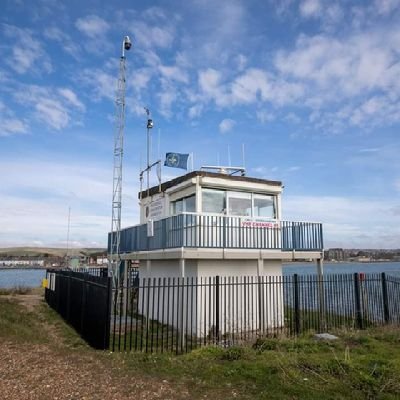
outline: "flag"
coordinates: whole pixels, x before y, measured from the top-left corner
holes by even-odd
[[[172,153],[166,153],[166,158],[164,164],[164,165],[168,167],[179,168],[187,170],[187,165],[189,154],[174,153],[170,152]]]

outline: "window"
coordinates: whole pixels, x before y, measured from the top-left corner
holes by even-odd
[[[226,206],[225,199],[225,191],[221,190],[207,189],[202,189],[202,211],[205,213],[209,213],[224,214]]]
[[[184,200],[184,203],[185,207],[184,207],[186,212],[196,212],[196,202],[195,195],[191,195],[193,196],[186,197]]]
[[[220,214],[224,214],[226,209],[226,215],[230,216],[251,217],[258,217],[274,219],[276,218],[276,211],[275,196],[236,191],[228,191],[213,189],[207,189],[203,188],[202,193],[202,212],[207,213]]]
[[[258,194],[254,194],[253,196],[254,208],[253,206],[254,211],[254,215],[255,217],[259,217],[276,218],[275,211],[274,196],[262,195]]]
[[[228,192],[228,215],[237,216],[252,216],[252,208],[251,193],[237,192]]]
[[[191,195],[191,196],[177,200],[171,203],[171,211],[172,215],[176,215],[181,213],[184,212],[195,212],[196,210],[196,206],[195,195]]]

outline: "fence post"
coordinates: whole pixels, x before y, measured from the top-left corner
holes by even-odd
[[[70,315],[71,301],[70,290],[71,280],[70,275],[68,275],[67,288],[67,302],[66,319],[69,323],[70,321]]]
[[[111,327],[112,302],[112,279],[111,277],[107,277],[107,286],[106,307],[106,315],[104,343],[104,350],[109,349],[110,345]]]
[[[383,271],[381,274],[382,286],[383,307],[384,315],[384,320],[387,325],[390,321],[389,307],[388,300],[388,295],[387,286],[386,275]]]
[[[299,296],[298,275],[294,274],[293,278],[294,292],[294,317],[295,333],[297,336],[300,332],[300,323]]]
[[[60,288],[61,285],[60,284],[62,276],[61,274],[54,272],[54,277],[55,281],[54,285],[55,289],[56,298],[55,302],[56,308],[55,308],[58,313],[60,313],[60,303],[61,299]]]
[[[354,284],[355,304],[355,314],[357,326],[359,329],[363,329],[363,325],[362,310],[361,301],[360,284],[359,277],[358,273],[354,273]]]
[[[326,332],[327,330],[326,308],[325,303],[325,285],[323,267],[323,258],[317,259],[317,274],[318,286],[319,308],[319,328],[320,332]]]
[[[220,325],[219,327],[220,315],[219,302],[220,294],[220,276],[216,275],[215,286],[215,292],[216,290],[215,299],[215,320],[216,318],[215,325],[215,331],[216,329],[215,335],[217,345],[219,342]]]
[[[86,280],[87,274],[85,273],[84,272],[83,277],[82,293],[81,318],[80,331],[83,337],[86,338],[86,334],[84,330],[86,315]]]

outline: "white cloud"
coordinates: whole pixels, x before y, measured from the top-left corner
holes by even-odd
[[[28,72],[34,72],[38,73],[43,71],[48,73],[52,72],[52,65],[49,57],[43,48],[42,43],[35,38],[31,30],[27,29],[22,29],[15,26],[4,24],[4,30],[5,34],[9,39],[9,44],[7,46],[12,55],[6,59],[7,64],[16,72],[20,74],[24,74]]]
[[[127,78],[127,82],[130,88],[134,90],[139,91],[143,89],[146,89],[149,82],[151,78],[153,73],[151,69],[147,68],[140,68],[142,69],[135,70],[135,74],[130,74]]]
[[[85,107],[83,103],[79,100],[77,96],[71,89],[67,88],[61,88],[60,90],[59,88],[59,93],[66,99],[67,99],[69,103],[82,110],[85,110]]]
[[[315,83],[319,88],[335,88],[331,97],[342,96],[352,96],[375,89],[386,89],[390,84],[395,83],[390,70],[398,60],[398,50],[399,41],[396,37],[400,32],[399,28],[395,31],[386,31],[367,33],[355,35],[343,41],[333,37],[322,35],[311,37],[302,35],[298,40],[295,51],[279,51],[275,59],[275,65],[282,74]]]
[[[166,25],[162,26],[151,24],[153,25],[148,24],[143,21],[135,21],[131,27],[135,40],[134,47],[136,43],[140,43],[140,47],[145,48],[170,48],[174,40],[174,29],[172,25]]]
[[[201,92],[207,97],[205,98],[213,99],[217,105],[223,106],[228,104],[228,99],[221,82],[222,74],[218,71],[214,69],[210,68],[209,69],[203,70],[199,72],[198,82]]]
[[[162,90],[161,91],[157,96],[159,98],[160,104],[160,110],[161,114],[168,118],[172,115],[172,111],[171,109],[173,104],[177,99],[177,91],[175,87],[168,83],[164,82],[162,86]]]
[[[66,127],[70,124],[72,114],[75,117],[73,122],[77,123],[79,114],[76,114],[76,111],[80,112],[84,111],[84,107],[72,90],[65,88],[58,88],[42,87],[35,85],[19,85],[13,93],[13,96],[17,102],[31,111],[34,110],[31,114],[35,119],[53,129],[60,130]]]
[[[195,105],[189,108],[189,110],[188,115],[190,119],[196,118],[200,116],[203,110],[203,105],[201,104],[195,104]]]
[[[79,31],[80,31],[90,38],[96,40],[105,35],[110,28],[110,25],[103,19],[96,15],[90,15],[83,18],[79,18],[76,22],[75,25]]]
[[[16,245],[25,246],[39,241],[44,245],[65,246],[67,227],[68,207],[71,207],[71,220],[70,241],[78,246],[105,246],[111,221],[110,208],[109,209],[112,189],[112,170],[111,166],[100,164],[94,164],[87,160],[83,163],[73,163],[55,160],[41,161],[36,159],[12,160],[0,160],[0,170],[9,172],[2,176],[2,184],[0,188],[0,219],[2,223],[2,229],[0,233],[0,246],[9,246]],[[127,196],[138,193],[138,186],[128,181],[124,184],[123,200],[123,215],[125,224],[132,225],[138,222],[138,210],[132,199],[127,200]],[[133,171],[128,167],[126,173],[130,176],[137,176],[138,171]]]
[[[397,122],[400,116],[399,112],[400,84],[396,77],[400,69],[400,59],[398,50],[400,43],[400,28],[391,29],[355,34],[345,39],[339,39],[332,36],[324,35],[309,37],[304,35],[300,36],[293,51],[279,51],[275,58],[275,65],[285,84],[290,80],[303,86],[304,92],[298,94],[303,104],[317,112],[310,119],[319,123],[319,127],[330,127],[329,131],[341,131],[345,125],[367,126],[375,126]],[[375,91],[381,91],[378,96]]]
[[[378,13],[382,15],[386,15],[392,12],[396,9],[398,9],[400,5],[400,1],[398,0],[374,0],[374,4],[373,4]]]
[[[274,76],[263,70],[255,68],[249,68],[230,82],[226,83],[222,83],[222,74],[214,69],[209,69],[199,72],[199,84],[200,88],[207,98],[213,99],[218,106],[229,106],[239,104],[251,104],[259,102],[270,102],[278,105],[282,105],[295,102],[303,95],[303,88],[301,84],[289,82],[275,78]]]
[[[270,121],[274,120],[274,115],[270,112],[266,110],[257,110],[256,113],[257,118],[260,122],[264,124]]]
[[[236,125],[236,121],[232,119],[225,119],[221,121],[219,125],[219,129],[220,133],[226,133],[232,130],[235,125]]]
[[[3,119],[3,117],[0,121],[0,136],[10,136],[16,134],[23,134],[28,132],[28,128],[25,122],[21,120],[13,118],[7,118]]]
[[[338,246],[348,248],[398,248],[398,238],[400,234],[399,216],[395,217],[392,211],[397,206],[397,202],[384,199],[373,199],[341,197],[291,196],[283,197],[283,203],[284,219],[298,221],[314,221],[323,222],[325,247]]]
[[[92,92],[92,98],[96,101],[102,100],[104,98],[111,100],[115,100],[115,95],[117,84],[117,79],[115,75],[112,75],[101,69],[96,68],[94,69],[85,69],[77,79],[80,82],[86,86],[89,87]]]
[[[237,55],[236,60],[238,68],[239,71],[243,71],[245,68],[248,62],[248,61],[247,57],[242,54],[238,54],[240,55]]]
[[[37,117],[43,122],[48,125],[58,130],[65,128],[68,124],[70,120],[69,114],[62,104],[58,101],[54,99],[42,98],[35,104],[36,113]]]
[[[162,76],[168,79],[183,83],[188,83],[189,79],[187,72],[183,70],[183,69],[176,66],[167,66],[159,65],[159,70]]]
[[[319,16],[322,10],[322,6],[319,0],[303,0],[299,6],[301,15],[305,17],[312,17]]]
[[[294,2],[294,0],[269,0],[268,2],[272,5],[275,11],[279,17],[283,17],[289,13],[291,9]]]
[[[28,132],[28,127],[26,121],[15,117],[15,113],[0,100],[0,137],[11,136],[17,134],[23,134]]]
[[[64,51],[72,56],[76,59],[80,58],[79,57],[81,52],[79,44],[74,43],[70,36],[56,26],[52,26],[45,28],[44,32],[44,36],[48,39],[52,40],[58,43],[62,47]]]

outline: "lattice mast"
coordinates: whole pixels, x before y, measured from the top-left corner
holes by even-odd
[[[118,280],[121,265],[120,246],[121,217],[122,201],[122,178],[123,156],[124,129],[125,125],[125,103],[126,81],[125,75],[126,73],[126,65],[125,50],[129,50],[132,44],[128,36],[125,36],[122,45],[122,52],[120,60],[118,81],[116,95],[116,110],[114,146],[113,181],[112,210],[112,218],[110,240],[109,263],[109,274],[112,274],[114,278]]]

